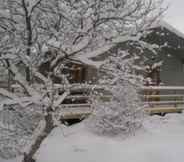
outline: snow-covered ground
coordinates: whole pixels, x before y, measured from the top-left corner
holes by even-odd
[[[134,136],[129,137],[125,139],[120,137],[116,138],[104,137],[100,137],[89,132],[85,130],[84,124],[80,124],[71,128],[62,130],[58,128],[54,130],[50,136],[44,143],[37,156],[38,162],[100,162],[184,162],[184,114],[169,114],[164,117],[155,116],[149,117],[145,120],[144,125],[144,129],[140,131]],[[64,137],[62,132],[64,132]]]
[[[94,134],[89,132],[86,128],[84,123],[79,124],[75,126],[68,128],[56,128],[44,142],[40,150],[37,154],[37,161],[40,162],[184,162],[184,114],[169,114],[164,117],[154,116],[146,118],[144,122],[144,128],[138,132],[136,134],[126,138],[120,137],[108,137],[98,136]]]

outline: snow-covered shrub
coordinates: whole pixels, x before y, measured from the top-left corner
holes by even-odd
[[[20,105],[14,104],[15,105],[11,105],[3,106],[2,110],[0,110],[0,140],[0,157],[7,159],[15,157],[21,153],[20,149],[21,151],[32,139],[32,135],[34,131],[42,117],[42,116],[41,112],[35,111],[35,107],[39,108],[38,107],[38,105],[30,105],[25,108],[21,107]]]
[[[103,134],[109,135],[113,135],[122,133],[126,134],[133,133],[137,128],[141,127],[141,124],[143,115],[142,106],[136,91],[135,87],[131,85],[125,84],[120,87],[116,87],[112,90],[113,95],[109,102],[104,102],[101,100],[96,101],[94,105],[96,107],[93,115],[92,118],[93,129],[97,132]]]
[[[126,58],[129,54],[125,52],[118,54],[120,55],[110,57],[108,63],[103,67],[105,70],[107,75],[103,81],[103,85],[105,90],[109,92],[110,96],[109,101],[105,101],[99,98],[103,98],[104,93],[102,93],[102,96],[97,99],[94,100],[93,105],[95,107],[94,112],[92,116],[89,121],[90,125],[94,131],[101,134],[108,135],[128,134],[133,133],[138,128],[140,128],[144,113],[143,112],[143,105],[141,101],[138,93],[139,87],[141,84],[142,78],[134,73],[135,69],[133,67],[134,62],[136,58]]]

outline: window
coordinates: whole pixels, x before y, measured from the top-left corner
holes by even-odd
[[[181,68],[182,72],[184,72],[184,59],[182,59],[182,68],[181,66],[182,70]]]

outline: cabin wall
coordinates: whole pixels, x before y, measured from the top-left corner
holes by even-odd
[[[86,66],[85,75],[85,81],[89,83],[95,83],[93,84],[97,83],[98,77],[98,70],[93,67],[90,66]]]
[[[158,46],[162,48],[159,51],[157,56],[156,57],[156,61],[160,61],[161,60],[163,61],[163,65],[161,66],[160,77],[162,85],[167,85],[167,86],[171,85],[180,86],[180,85],[184,86],[184,68],[183,64],[184,56],[184,40],[182,36],[181,37],[168,29],[164,27],[160,27],[152,29],[152,31],[144,40],[152,44],[155,44],[160,45]]]
[[[183,85],[184,87],[184,69],[182,61],[182,57],[181,59],[176,53],[171,54],[173,55],[169,54],[168,56],[168,54],[160,55],[160,60],[164,61],[163,62],[163,66],[162,64],[160,74],[161,83],[164,85],[173,85],[178,86]]]

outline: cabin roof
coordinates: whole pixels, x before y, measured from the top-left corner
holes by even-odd
[[[158,27],[165,28],[171,32],[175,34],[179,37],[183,39],[184,39],[184,33],[179,30],[167,22],[163,20],[159,21],[157,24],[153,25],[152,29],[153,28],[157,28]]]

